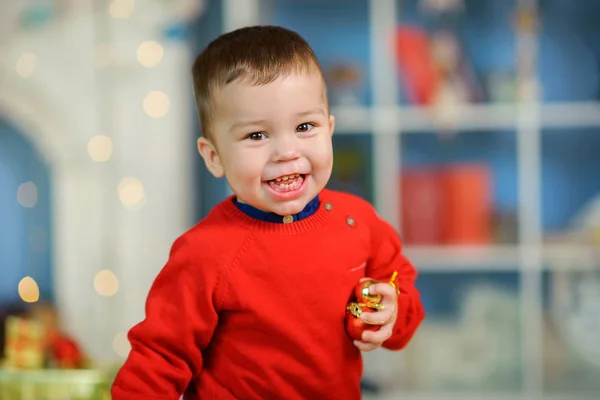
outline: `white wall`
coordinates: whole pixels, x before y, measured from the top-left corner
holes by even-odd
[[[51,24],[34,31],[19,30],[9,22],[26,0],[15,0],[1,6],[0,25],[4,39],[0,41],[0,114],[22,126],[29,138],[50,163],[53,173],[53,200],[55,293],[67,330],[78,338],[94,358],[109,361],[117,357],[112,342],[117,333],[126,331],[143,317],[144,300],[150,284],[166,260],[172,241],[190,225],[192,198],[190,170],[193,141],[192,132],[194,119],[189,78],[190,55],[184,42],[175,40],[163,40],[161,32],[165,24],[175,22],[177,7],[189,7],[196,0],[140,2],[129,19],[111,19],[106,6],[93,10],[93,0],[69,0],[56,3],[64,5]],[[144,186],[146,198],[144,206],[135,212],[125,209],[118,200],[117,187],[122,178],[130,176],[139,179]],[[159,65],[149,69],[141,67],[136,59],[136,50],[141,41],[157,39],[164,45],[165,56]],[[143,112],[142,103],[144,96],[151,90],[161,90],[170,97],[170,112],[162,119],[152,119]],[[113,138],[114,150],[111,160],[105,163],[94,162],[87,153],[88,140],[99,133]],[[103,297],[94,292],[93,277],[102,269],[112,269],[119,279],[120,289],[114,297]],[[16,62],[23,53],[35,53],[37,62],[34,74],[24,79],[15,72]],[[115,58],[108,67],[95,67],[95,51],[100,43],[114,49]]]

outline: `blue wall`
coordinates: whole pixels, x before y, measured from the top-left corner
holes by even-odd
[[[33,147],[19,131],[16,127],[4,120],[0,119],[0,304],[17,301],[19,299],[17,289],[19,281],[25,276],[32,276],[38,283],[42,298],[50,300],[52,296],[51,235],[50,202],[50,175],[48,167]],[[24,208],[17,202],[17,191],[22,182],[32,181],[37,187],[39,202],[32,208]]]
[[[363,0],[359,1],[329,0],[324,1],[314,0],[278,0],[272,2],[274,9],[271,24],[280,25],[298,32],[306,39],[313,48],[325,72],[333,65],[342,62],[351,62],[359,67],[365,75],[363,84],[357,95],[363,104],[371,104],[371,91],[369,86],[370,64],[370,29],[368,15],[368,2]]]

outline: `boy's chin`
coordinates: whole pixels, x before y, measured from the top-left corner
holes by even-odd
[[[295,200],[297,201],[290,202],[286,204],[277,204],[272,206],[270,211],[281,216],[291,215],[300,213],[306,206],[306,202],[302,200]]]

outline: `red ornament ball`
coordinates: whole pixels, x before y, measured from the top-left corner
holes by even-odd
[[[348,304],[347,313],[345,319],[345,324],[346,330],[348,334],[352,339],[362,341],[362,336],[363,332],[368,331],[376,331],[380,329],[380,325],[369,324],[361,320],[360,315],[366,311],[370,311],[370,308],[360,303],[353,302]]]

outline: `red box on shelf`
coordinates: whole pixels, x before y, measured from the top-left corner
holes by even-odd
[[[401,193],[402,236],[404,242],[408,244],[425,245],[439,244],[442,240],[442,234],[443,206],[441,178],[439,171],[434,168],[420,167],[407,170],[402,174]]]
[[[484,164],[456,164],[448,166],[411,168],[403,172],[401,180],[401,194],[402,236],[405,243],[411,245],[468,244],[487,244],[493,241],[492,175],[488,166]]]
[[[444,214],[443,243],[448,244],[488,244],[493,241],[492,181],[491,172],[486,164],[457,164],[443,169]]]

